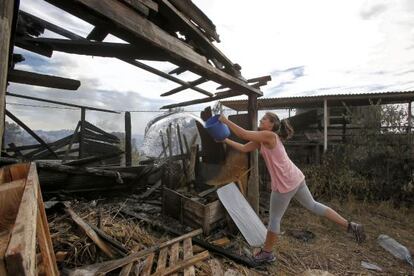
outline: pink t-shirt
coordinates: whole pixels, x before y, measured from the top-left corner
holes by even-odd
[[[267,148],[261,143],[260,151],[266,164],[269,173],[271,177],[271,183],[272,191],[277,191],[281,193],[289,192],[293,190],[299,186],[303,181],[305,177],[301,171],[290,159],[287,154],[284,146],[281,140],[278,135],[275,136],[277,137],[276,146],[272,149]]]

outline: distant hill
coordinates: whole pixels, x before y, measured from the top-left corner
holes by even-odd
[[[10,143],[14,142],[17,146],[35,144],[39,144],[31,135],[14,123],[10,123],[6,121],[5,134],[5,138],[4,143],[6,146]],[[34,130],[35,133],[48,143],[53,142],[60,139],[72,134],[75,130],[65,129],[60,130],[53,130],[49,131],[45,130]],[[144,136],[143,134],[132,134],[132,138],[133,142],[138,149],[140,148],[143,142]],[[110,133],[122,139],[124,139],[124,133],[115,132]]]

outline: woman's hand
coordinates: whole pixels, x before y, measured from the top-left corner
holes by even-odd
[[[218,120],[223,123],[226,123],[227,119],[228,120],[224,114],[220,114],[220,116]]]

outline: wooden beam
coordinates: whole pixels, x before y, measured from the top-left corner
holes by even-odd
[[[185,90],[190,87],[185,86],[181,86],[179,87],[178,87],[162,94],[159,96],[163,96],[161,97],[172,95],[184,90]],[[190,88],[192,88],[197,85],[207,82],[209,80],[207,80],[203,78],[199,78],[193,81],[188,82],[188,83],[193,86]],[[212,95],[214,94],[210,93],[206,96],[214,96]]]
[[[131,116],[130,112],[125,112],[125,164],[127,167],[131,166],[132,162],[132,149],[131,130]]]
[[[15,122],[21,127],[25,130],[35,139],[52,153],[53,156],[57,157],[56,153],[52,150],[46,142],[44,142],[42,138],[41,138],[33,131],[26,125],[21,121],[14,115],[9,111],[6,108],[6,115]]]
[[[51,57],[53,53],[53,49],[50,46],[42,44],[37,44],[33,42],[25,40],[25,39],[20,37],[16,37],[15,42],[15,46],[19,47],[24,49],[38,54],[47,57]]]
[[[80,81],[66,78],[59,77],[48,75],[40,74],[32,72],[17,70],[9,70],[8,77],[8,81],[17,83],[33,85],[60,89],[73,90],[77,90],[81,84]]]
[[[243,81],[224,72],[212,66],[207,62],[206,58],[198,54],[182,41],[177,38],[172,36],[150,21],[122,3],[116,0],[46,0],[46,1],[75,15],[93,24],[99,23],[104,18],[111,20],[116,27],[111,30],[112,33],[120,38],[133,44],[138,44],[143,40],[149,43],[153,46],[165,52],[168,56],[170,61],[184,67],[189,68],[195,73],[199,75],[225,85],[231,88],[236,89],[242,93],[263,95],[260,90],[252,88]]]
[[[11,40],[14,9],[15,1],[11,0],[12,1],[4,1],[0,7],[0,66],[0,137],[3,137],[4,131],[4,116],[5,96],[7,84],[7,75],[9,68],[10,49],[13,47],[10,42]],[[2,139],[0,139],[0,148],[2,148]]]
[[[122,43],[102,42],[98,41],[94,42],[86,40],[74,40],[50,38],[28,38],[24,41],[44,47],[49,47],[55,51],[82,55],[86,55],[106,57],[110,57],[130,59],[138,59],[160,61],[166,61],[167,57],[163,53],[144,44],[139,46]]]
[[[254,87],[259,88],[261,86],[266,85],[268,81],[271,81],[271,77],[270,75],[266,75],[266,76],[259,77],[248,79],[247,82],[248,83]],[[223,89],[226,87],[222,85],[218,87],[217,86],[216,90]]]
[[[40,98],[29,96],[16,94],[8,92],[6,92],[6,95],[9,96],[14,97],[27,99],[36,101],[45,102],[61,105],[66,106],[78,108],[84,108],[88,110],[92,110],[97,111],[111,113],[120,114],[120,112],[104,109],[87,106],[85,106],[74,104],[66,103],[58,101],[56,101]]]
[[[175,272],[177,272],[183,269],[193,265],[206,259],[210,256],[208,251],[202,251],[204,252],[198,254],[194,256],[181,261],[176,264],[174,264],[171,266],[163,268],[151,275],[156,276],[169,275]]]
[[[174,27],[176,27],[181,31],[187,36],[189,40],[193,40],[194,42],[201,52],[205,52],[206,56],[213,60],[217,61],[224,66],[224,70],[233,76],[240,77],[241,75],[240,71],[235,69],[238,65],[233,64],[227,57],[206,38],[205,34],[201,31],[172,4],[166,0],[159,0],[160,8],[160,13],[165,16],[170,20]]]
[[[169,72],[169,74],[176,74],[178,75],[185,72],[186,71],[188,70],[182,67],[178,67]]]
[[[100,26],[96,26],[88,35],[86,39],[88,40],[92,40],[100,42],[104,40],[107,36],[109,33],[108,29],[105,27]]]
[[[155,1],[149,0],[137,0],[152,10],[156,12],[158,12],[158,5]],[[130,1],[132,0],[128,0]]]
[[[84,39],[84,38],[76,34],[58,26],[42,19],[33,15],[22,10],[19,10],[19,16],[21,16],[28,17],[30,20],[38,22],[42,25],[47,29],[55,33],[67,38],[75,40],[78,39]]]

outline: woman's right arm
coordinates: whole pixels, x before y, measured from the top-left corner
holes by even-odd
[[[226,144],[239,151],[245,153],[253,151],[259,148],[260,144],[259,144],[255,142],[249,142],[245,144],[242,144],[234,141],[230,139],[226,138],[224,141]]]

